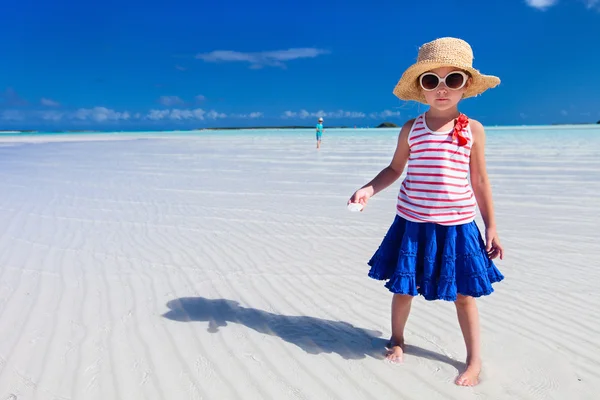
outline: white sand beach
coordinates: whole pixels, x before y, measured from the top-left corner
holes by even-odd
[[[465,351],[453,304],[416,299],[407,328],[407,353],[402,366],[383,362],[384,345],[390,334],[390,294],[381,282],[367,278],[367,263],[393,219],[399,182],[372,200],[364,213],[350,213],[345,206],[349,196],[390,161],[397,135],[391,130],[327,130],[321,151],[316,152],[313,131],[74,135],[0,136],[0,400],[229,399],[597,399],[600,392],[600,233],[600,129],[532,129],[489,129],[487,149],[488,168],[493,186],[499,232],[506,250],[506,260],[496,263],[507,279],[495,285],[495,293],[479,300],[484,366],[481,385],[469,389],[452,384],[463,364]]]

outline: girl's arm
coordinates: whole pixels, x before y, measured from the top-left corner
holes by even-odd
[[[393,183],[401,176],[408,159],[410,151],[408,143],[408,136],[414,122],[414,118],[404,124],[399,135],[396,149],[394,155],[390,164],[385,168],[374,178],[355,193],[349,202],[359,202],[363,195],[366,195],[365,203],[371,197],[388,187]]]
[[[485,130],[481,123],[471,119],[470,124],[473,140],[470,157],[470,174],[471,182],[478,206],[485,224],[486,230],[486,249],[491,259],[497,256],[503,257],[503,250],[496,229],[496,225],[491,187],[486,169],[485,152]]]

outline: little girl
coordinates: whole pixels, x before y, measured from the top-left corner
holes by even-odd
[[[484,151],[485,135],[482,124],[460,113],[457,107],[461,99],[478,95],[500,83],[499,78],[482,74],[472,66],[473,53],[468,43],[456,38],[441,38],[421,46],[417,62],[406,70],[394,90],[394,94],[402,100],[414,100],[429,105],[429,110],[415,119],[409,121],[402,127],[393,159],[373,180],[354,193],[348,203],[359,203],[364,207],[370,198],[397,181],[408,162],[407,174],[400,188],[395,219],[371,260],[369,276],[379,280],[387,280],[386,287],[394,293],[392,303],[392,334],[386,359],[395,362],[402,361],[404,342],[404,329],[408,318],[413,296],[420,294],[427,300],[454,300],[467,351],[466,368],[456,379],[456,384],[463,386],[477,385],[481,368],[478,311],[474,298],[494,292],[491,284],[502,280],[503,276],[491,260],[497,257],[503,259],[503,250],[496,229],[491,189],[486,170]],[[474,220],[478,205],[485,225],[485,242]]]

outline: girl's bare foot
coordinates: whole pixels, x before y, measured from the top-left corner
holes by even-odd
[[[404,341],[402,340],[397,341],[392,340],[388,343],[386,355],[386,360],[393,363],[402,363],[403,361]]]
[[[457,377],[455,383],[460,386],[476,386],[479,382],[479,375],[481,371],[481,361],[477,361],[471,362],[467,361],[467,366],[464,372]]]

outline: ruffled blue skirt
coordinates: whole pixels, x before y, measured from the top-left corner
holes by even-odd
[[[427,300],[440,300],[455,301],[458,294],[475,297],[492,294],[492,283],[501,281],[504,277],[488,257],[485,250],[485,244],[475,222],[453,226],[445,226],[432,223],[422,223],[410,222],[397,215],[378,249],[368,263],[371,267],[369,274],[371,278],[387,281],[385,285],[391,292],[415,296],[420,293]]]

